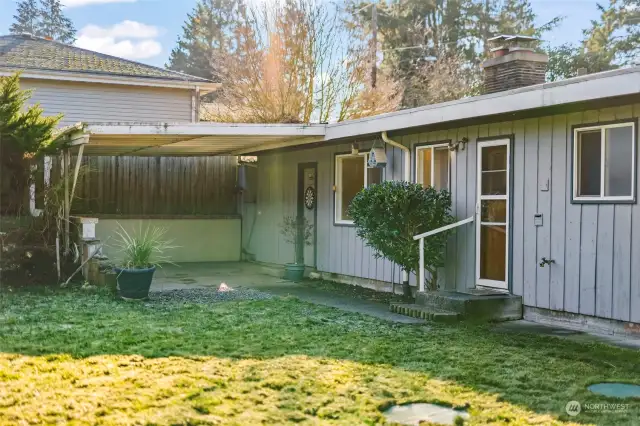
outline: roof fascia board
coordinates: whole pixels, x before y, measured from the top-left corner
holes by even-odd
[[[87,124],[87,130],[92,134],[123,135],[168,135],[219,136],[269,136],[298,137],[319,136],[324,137],[326,125],[256,124],[234,123],[202,123],[182,124],[160,123],[147,124],[143,123],[137,124],[124,123],[118,124],[109,123],[99,124]]]
[[[60,72],[41,70],[25,70],[9,68],[4,68],[0,70],[0,76],[8,76],[17,72],[21,72],[21,78],[30,79],[62,81],[121,85],[151,87],[156,87],[180,89],[200,89],[201,94],[209,93],[219,88],[221,84],[195,81],[184,81],[157,79],[145,77],[135,77],[117,76],[97,74],[65,72]]]

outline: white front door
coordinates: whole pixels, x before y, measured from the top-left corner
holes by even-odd
[[[509,258],[508,248],[509,234],[509,211],[510,141],[506,139],[478,142],[477,192],[476,223],[476,273],[478,286],[508,290],[508,281],[507,283]]]

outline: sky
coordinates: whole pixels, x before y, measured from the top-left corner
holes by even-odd
[[[179,36],[182,32],[181,27],[187,15],[194,7],[196,0],[61,0],[65,7],[65,13],[74,23],[78,31],[77,46],[157,66],[164,66]],[[582,29],[588,26],[591,19],[597,19],[599,14],[596,7],[596,1],[584,0],[531,0],[534,11],[538,16],[538,24],[543,24],[558,16],[564,16],[565,20],[558,28],[546,34],[545,40],[554,45],[578,41],[582,35]],[[0,35],[8,34],[18,0],[0,0]]]

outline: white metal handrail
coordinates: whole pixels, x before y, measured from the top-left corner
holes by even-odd
[[[438,228],[415,236],[412,238],[415,240],[419,240],[419,254],[420,258],[419,263],[418,279],[419,285],[419,291],[424,291],[425,284],[424,277],[424,238],[455,228],[474,221],[475,217],[473,216],[455,223]]]

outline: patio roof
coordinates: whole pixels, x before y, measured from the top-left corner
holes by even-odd
[[[318,142],[324,140],[326,125],[276,124],[248,124],[202,123],[183,124],[153,123],[126,124],[122,123],[89,123],[84,125],[84,135],[71,140],[71,145],[85,144],[84,155],[100,155],[107,156],[124,155],[147,156],[184,156],[241,155],[248,152],[280,148]],[[77,126],[69,129],[67,134],[71,135],[78,132]]]
[[[182,124],[160,123],[83,123],[80,131],[77,126],[65,130],[72,145],[84,145],[84,155],[189,156],[231,155],[255,154],[266,151],[311,144],[336,142],[388,132],[404,132],[419,129],[423,131],[433,126],[503,117],[513,120],[532,111],[542,111],[561,106],[579,106],[606,99],[636,99],[640,92],[640,66],[577,77],[562,81],[549,83],[416,108],[403,110],[376,116],[330,124],[274,124],[210,123],[206,122]]]

